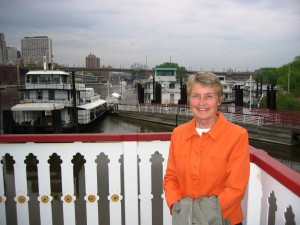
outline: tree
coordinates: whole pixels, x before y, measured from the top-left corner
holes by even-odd
[[[228,68],[226,71],[227,74],[230,75],[234,73],[234,70],[232,68]]]
[[[185,79],[188,77],[188,72],[186,68],[182,66],[180,66],[176,63],[168,62],[163,62],[165,63],[156,66],[156,68],[175,68],[177,69],[176,74],[176,79],[179,80],[181,76],[184,80]]]
[[[282,95],[282,94],[277,97],[277,109],[280,110],[285,110],[300,111],[300,102],[295,99],[291,94],[286,94]]]
[[[289,92],[293,94],[295,97],[299,97],[300,95],[300,85],[299,87],[300,79],[300,56],[297,56],[292,62],[282,66],[283,67],[278,68],[279,72],[281,75],[278,79],[278,84],[283,90],[287,92],[289,89]]]
[[[299,61],[300,63],[300,56],[296,56],[294,59],[294,61]]]
[[[300,111],[300,85],[299,87],[300,79],[300,56],[296,56],[293,61],[278,68],[264,68],[257,70],[254,79],[259,78],[259,81],[262,77],[262,83],[269,85],[277,86],[277,90],[278,90],[276,99],[277,109],[288,110],[295,110]],[[264,105],[264,101],[262,101],[261,107]]]
[[[278,85],[277,84],[277,81],[280,76],[280,74],[277,68],[260,68],[256,73],[254,77],[254,79],[259,78],[259,81],[262,77],[262,83],[264,84],[268,84],[274,86]]]

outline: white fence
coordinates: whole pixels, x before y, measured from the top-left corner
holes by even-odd
[[[59,224],[72,225],[91,225],[102,224],[119,225],[123,224],[130,225],[171,225],[171,217],[164,199],[162,184],[168,154],[170,133],[156,133],[154,134],[139,134],[107,135],[100,134],[60,135],[0,135],[0,154],[1,158],[0,169],[0,224],[45,225]],[[251,175],[246,196],[243,202],[243,207],[245,218],[244,224],[300,224],[300,175],[269,156],[264,152],[251,147],[252,151]]]
[[[155,105],[156,104],[148,105],[141,105],[137,106],[120,104],[118,106],[118,110],[128,111],[139,112],[146,112],[164,114],[176,114],[186,116],[193,116],[193,115],[189,107],[181,106],[173,105],[175,106],[159,104]],[[224,115],[229,121],[244,124],[250,124],[260,126],[264,125],[264,117],[260,115],[256,114],[249,114],[249,110],[247,114],[232,112],[231,111],[227,109],[235,108],[227,106],[226,108],[228,112],[223,112]]]
[[[300,128],[300,114],[296,112],[274,111],[270,111],[267,109],[250,109],[246,107],[237,107],[233,105],[227,104],[219,105],[219,109],[229,121],[244,124],[248,124],[260,126],[266,125],[270,125],[278,127],[295,128]],[[129,105],[123,104],[118,104],[118,109],[124,111],[143,112],[147,112],[165,114],[174,114],[188,116],[193,116],[193,115],[190,109],[187,105],[179,105],[157,104]]]

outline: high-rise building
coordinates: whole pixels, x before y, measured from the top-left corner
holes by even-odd
[[[17,51],[18,53],[17,48],[13,47],[8,47],[6,48],[7,52],[7,62],[10,64],[16,64],[17,62],[18,57],[17,53]]]
[[[96,68],[100,68],[100,58],[96,57],[95,55],[90,53],[86,58],[86,68],[92,68],[90,69]]]
[[[5,35],[2,33],[0,33],[0,62],[5,62],[7,61],[7,57],[6,46]]]
[[[34,37],[25,37],[25,38],[21,40],[21,49],[23,61],[25,65],[30,64],[35,64],[40,66],[43,65],[43,56],[46,56],[46,59],[47,63],[51,62],[52,56],[52,39],[46,36],[36,36]]]

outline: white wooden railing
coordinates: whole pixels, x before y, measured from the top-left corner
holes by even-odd
[[[98,224],[117,225],[125,224],[130,225],[171,225],[171,217],[165,201],[162,186],[162,182],[168,155],[170,133],[153,133],[151,134],[81,134],[43,135],[0,135],[0,224],[36,225],[61,225],[94,225]],[[300,224],[300,174],[292,170],[269,156],[263,151],[250,147],[251,153],[251,173],[246,195],[243,204],[245,219],[244,224],[252,225],[259,224]]]

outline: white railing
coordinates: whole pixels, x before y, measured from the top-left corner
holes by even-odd
[[[192,116],[192,114],[191,110],[187,107],[182,106],[182,107],[174,105],[159,104],[139,105],[133,105],[119,104],[118,106],[118,110],[130,111],[137,112],[147,112],[156,113],[173,114],[184,115],[188,116]]]
[[[30,135],[0,135],[0,225],[12,224],[27,225],[31,224],[53,225],[66,224],[71,225],[80,224],[141,225],[171,225],[171,217],[165,201],[162,186],[162,182],[168,155],[170,133],[154,133],[150,134],[94,134]],[[251,147],[251,172],[250,179],[243,205],[245,219],[244,224],[300,224],[300,175],[269,156],[263,151]]]
[[[119,104],[118,106],[118,110],[128,111],[139,112],[147,112],[163,114],[175,114],[187,116],[193,116],[193,115],[189,107],[183,106],[170,105],[160,104],[154,105],[156,104],[150,105],[129,105]],[[264,117],[260,115],[256,114],[246,114],[231,112],[223,112],[224,115],[229,121],[244,124],[248,124],[260,126],[264,125]]]
[[[68,90],[72,90],[73,86],[72,83],[26,83],[26,85],[24,86],[24,85],[18,88],[22,88],[25,87],[26,90],[27,89],[57,89]],[[75,86],[76,90],[85,90],[85,84],[80,83],[76,83]]]

